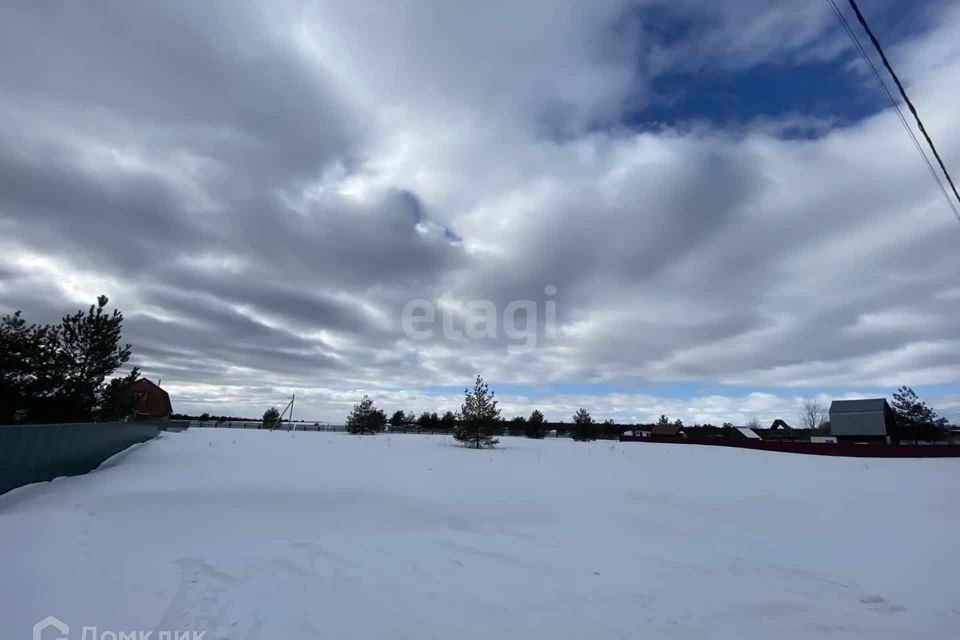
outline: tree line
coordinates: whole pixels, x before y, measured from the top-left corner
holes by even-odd
[[[465,389],[463,404],[458,412],[448,411],[441,416],[436,412],[423,412],[418,416],[398,410],[389,419],[366,394],[347,417],[346,430],[353,434],[377,434],[390,427],[391,431],[426,433],[450,433],[462,444],[475,448],[491,447],[498,443],[496,436],[504,433],[531,438],[543,438],[550,432],[569,436],[576,441],[586,442],[598,439],[615,439],[627,430],[651,430],[659,426],[681,427],[694,437],[728,437],[735,434],[735,426],[727,421],[720,426],[698,423],[686,428],[680,418],[672,420],[662,414],[656,423],[621,424],[609,419],[598,423],[585,408],[580,408],[575,412],[570,423],[546,421],[542,412],[535,409],[529,417],[517,416],[509,420],[502,420],[494,393],[478,374],[473,389]],[[902,385],[894,395],[891,404],[895,424],[893,436],[898,439],[940,440],[945,437],[948,424],[945,418],[940,417],[908,387]],[[800,422],[801,428],[790,430],[798,437],[829,432],[829,411],[814,400],[804,401]],[[762,428],[755,417],[746,426],[760,432],[769,431]],[[264,423],[271,416],[264,415]]]
[[[388,419],[384,411],[376,407],[369,395],[364,395],[360,402],[354,406],[347,418],[346,432],[357,435],[381,433],[389,426],[391,431],[439,433],[449,433],[462,444],[475,448],[491,447],[498,443],[497,435],[505,434],[540,439],[553,432],[582,442],[616,438],[626,429],[657,425],[622,425],[610,420],[597,422],[585,408],[577,409],[570,422],[548,422],[541,411],[534,409],[529,417],[517,416],[508,420],[503,420],[495,394],[481,376],[477,375],[473,388],[464,390],[464,400],[458,412],[448,411],[441,416],[436,412],[423,412],[418,416],[413,412],[408,413],[398,410]],[[276,417],[271,407],[264,416],[264,425]],[[672,422],[662,415],[659,423],[683,425],[679,419]]]
[[[462,444],[475,448],[491,447],[498,443],[497,434],[502,431],[502,422],[500,418],[500,411],[495,395],[481,377],[477,374],[473,391],[466,389],[463,403],[459,411],[455,414],[449,411],[440,416],[435,412],[425,412],[414,420],[412,414],[408,416],[402,411],[396,411],[388,421],[384,412],[374,406],[373,401],[369,396],[365,395],[349,414],[346,423],[346,430],[353,434],[374,434],[383,431],[389,423],[392,428],[406,431],[409,427],[432,432],[449,432]]]

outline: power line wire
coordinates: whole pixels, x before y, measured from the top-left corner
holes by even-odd
[[[868,66],[877,82],[893,107],[904,129],[910,137],[914,145],[924,162],[931,176],[936,183],[948,205],[960,222],[960,212],[950,196],[937,172],[906,119],[897,100],[890,91],[887,85],[883,80],[878,70],[864,48],[835,0],[828,0],[837,16],[842,26],[854,44],[861,57]]]
[[[880,44],[867,22],[855,0],[848,0],[856,15],[859,22],[866,32],[879,55],[884,65],[894,81],[904,101],[913,115],[920,131],[923,135],[958,201],[960,203],[960,195],[942,159],[922,122],[916,109],[910,100],[899,78],[893,69]]]

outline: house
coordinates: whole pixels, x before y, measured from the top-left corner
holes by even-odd
[[[650,438],[685,438],[686,434],[681,425],[673,424],[657,424],[650,430]]]
[[[830,435],[837,438],[837,442],[890,442],[890,438],[894,431],[895,421],[894,414],[885,399],[881,398],[873,399],[837,400],[832,402],[830,408]]]
[[[159,420],[163,425],[167,422],[172,411],[171,402],[168,393],[157,384],[146,378],[140,378],[129,386],[129,390],[134,402],[134,410],[130,418],[137,420]]]

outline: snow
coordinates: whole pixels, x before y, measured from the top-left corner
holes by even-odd
[[[856,638],[960,638],[960,513],[953,488],[960,473],[960,459],[880,460],[816,457],[706,446],[502,438],[499,450],[479,451],[456,447],[444,436],[388,435],[357,437],[344,434],[193,429],[166,435],[114,457],[93,474],[25,487],[0,498],[0,637],[27,638],[34,623],[51,614],[71,624],[72,640],[79,640],[82,625],[105,630],[206,631],[206,639],[397,638],[591,638]]]

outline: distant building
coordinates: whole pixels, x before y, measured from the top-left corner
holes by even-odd
[[[685,438],[686,436],[682,426],[674,424],[658,424],[651,429],[649,438]]]
[[[777,442],[785,442],[808,441],[808,432],[795,429],[783,420],[778,418],[774,420],[769,428],[760,430],[758,434],[762,439]]]
[[[131,417],[135,420],[158,420],[162,423],[166,423],[172,411],[171,401],[167,392],[155,383],[145,378],[141,378],[130,385],[129,390],[133,398],[135,407]]]
[[[885,399],[880,398],[874,399],[842,400],[833,401],[830,407],[830,435],[837,438],[837,442],[889,442],[895,426],[895,420],[893,412]]]

